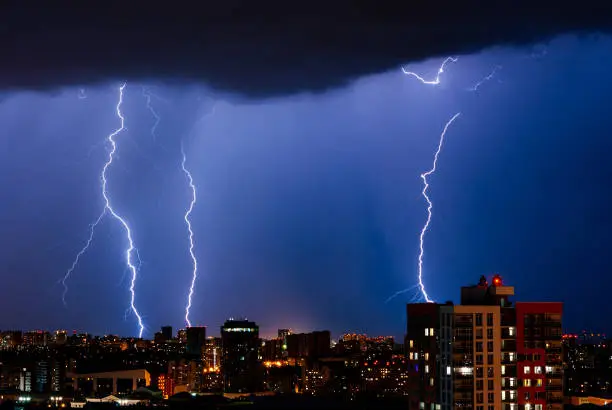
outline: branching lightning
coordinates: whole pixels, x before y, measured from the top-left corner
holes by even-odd
[[[70,268],[66,273],[62,280],[64,287],[62,298],[65,305],[65,297],[68,290],[66,282],[76,267],[81,257],[87,250],[91,244],[96,227],[107,213],[109,214],[119,222],[125,231],[128,242],[128,246],[125,252],[126,263],[132,275],[129,289],[131,294],[130,303],[130,308],[137,319],[139,327],[139,337],[142,337],[144,330],[144,326],[141,314],[137,310],[135,302],[135,289],[138,271],[138,267],[133,263],[133,255],[135,252],[138,260],[140,258],[134,245],[131,229],[125,220],[112,207],[107,188],[108,183],[107,178],[107,171],[113,162],[117,148],[115,137],[125,130],[125,119],[122,113],[121,108],[123,101],[123,96],[126,85],[125,83],[119,87],[119,96],[117,104],[115,108],[117,117],[120,119],[120,127],[107,136],[106,140],[110,147],[107,160],[104,165],[101,174],[101,189],[105,205],[103,210],[99,217],[90,225],[90,235],[85,245],[79,252],[75,258]]]
[[[105,207],[102,212],[94,222],[90,225],[90,229],[89,236],[84,246],[77,254],[71,266],[65,274],[61,281],[64,288],[62,295],[62,301],[65,307],[67,306],[66,297],[68,290],[67,281],[75,269],[79,262],[81,258],[88,249],[93,239],[94,235],[95,229],[107,212]]]
[[[419,80],[422,83],[426,85],[436,85],[440,84],[440,76],[444,73],[445,67],[449,62],[455,63],[459,59],[452,57],[447,57],[443,62],[439,68],[435,78],[432,80],[427,80],[418,74],[411,71],[407,71],[403,66],[402,69],[403,73],[407,75],[412,76]]]
[[[155,122],[150,131],[154,141],[155,143],[156,138],[156,134],[155,132],[158,125],[160,121],[160,117],[156,112],[151,104],[152,95],[151,94],[147,87],[143,87],[142,90],[143,96],[145,97],[146,101],[146,108],[151,112],[155,119]]]
[[[137,319],[139,327],[139,337],[142,337],[144,330],[144,326],[141,315],[138,311],[135,304],[135,287],[137,278],[138,270],[132,261],[135,248],[131,230],[127,223],[112,207],[107,190],[107,171],[114,159],[117,148],[115,137],[125,129],[125,119],[121,111],[121,107],[123,102],[123,96],[126,85],[125,83],[119,87],[119,99],[116,108],[116,113],[120,120],[120,127],[110,134],[106,140],[110,143],[111,148],[108,155],[108,159],[104,166],[101,174],[102,184],[102,193],[105,203],[105,208],[121,225],[124,228],[129,245],[125,252],[126,263],[132,274],[129,290],[131,295],[130,304],[131,310]]]
[[[420,175],[423,182],[423,186],[422,195],[425,199],[428,205],[427,208],[427,219],[421,231],[419,239],[419,248],[420,250],[418,258],[418,280],[420,289],[426,301],[429,303],[434,302],[429,297],[425,289],[423,282],[423,267],[424,245],[424,238],[430,224],[432,216],[433,203],[431,201],[427,193],[429,186],[427,178],[436,171],[438,158],[443,146],[445,136],[449,126],[460,116],[460,113],[456,113],[445,125],[440,137],[438,147],[435,153],[432,168],[428,171]]]
[[[181,150],[182,158],[181,167],[187,179],[188,184],[191,191],[191,200],[188,208],[184,216],[184,220],[188,230],[189,236],[189,252],[192,262],[193,267],[192,278],[189,290],[187,304],[185,310],[185,321],[188,327],[191,327],[191,323],[189,317],[192,304],[192,298],[194,293],[197,276],[198,265],[194,250],[194,235],[190,218],[197,200],[196,191],[192,176],[186,166],[186,156],[183,145],[181,143]]]
[[[449,126],[459,117],[460,113],[457,113],[447,122],[440,136],[438,147],[435,153],[432,168],[421,175],[424,186],[422,191],[422,195],[425,199],[427,203],[427,218],[419,236],[418,274],[418,283],[406,289],[396,292],[387,299],[386,303],[398,296],[412,291],[415,293],[410,300],[414,302],[424,300],[429,303],[433,302],[429,297],[423,282],[424,238],[431,221],[433,205],[427,193],[429,187],[427,177],[436,172],[438,158],[443,146],[446,133]],[[415,78],[425,85],[436,85],[440,84],[440,77],[444,72],[447,64],[457,62],[459,58],[451,57],[447,57],[442,63],[438,69],[436,76],[433,80],[427,80],[422,76],[403,67],[402,68],[403,73]],[[494,72],[490,74],[491,77],[496,73]],[[484,78],[481,83],[488,80]],[[476,88],[480,85],[479,83]]]
[[[490,73],[471,87],[470,86],[469,91],[477,91],[480,86],[484,83],[491,80],[494,77],[498,70],[502,68],[500,65],[496,65]]]

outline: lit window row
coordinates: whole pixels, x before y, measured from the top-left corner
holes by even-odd
[[[534,374],[542,374],[543,369],[542,368],[541,366],[534,366]],[[530,366],[524,366],[524,374],[530,374],[531,370]],[[553,372],[552,371],[552,367],[548,366],[546,368],[547,373]],[[548,370],[550,367],[550,371]]]

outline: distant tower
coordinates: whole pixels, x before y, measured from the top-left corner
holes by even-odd
[[[186,327],[186,351],[187,355],[193,358],[201,358],[206,341],[206,327]]]
[[[263,371],[258,357],[260,344],[259,335],[259,328],[256,323],[246,320],[234,320],[230,319],[221,327],[222,349],[222,359],[221,368],[223,373],[224,389],[227,392],[255,392],[260,391],[263,387]]]
[[[167,341],[171,340],[173,337],[173,330],[172,326],[162,326],[161,328],[161,332],[164,339]]]

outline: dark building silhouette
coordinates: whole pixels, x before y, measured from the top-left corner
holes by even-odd
[[[246,320],[236,320],[230,319],[221,327],[222,349],[222,360],[221,365],[225,392],[253,392],[260,391],[263,387],[263,370],[259,358],[259,348],[260,344],[259,335],[259,328],[256,323]]]
[[[171,340],[173,337],[173,330],[172,326],[162,326],[161,329],[161,333],[165,341]]]
[[[186,352],[189,357],[196,358],[201,358],[203,351],[206,341],[206,327],[186,327]]]
[[[330,346],[331,336],[329,331],[325,330],[326,331],[316,331],[308,333],[291,334],[287,336],[287,345],[288,357],[293,358],[302,358],[315,359],[327,356],[330,354]]]

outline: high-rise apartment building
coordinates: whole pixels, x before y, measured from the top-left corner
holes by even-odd
[[[483,276],[477,285],[461,288],[461,304],[453,305],[450,301],[445,304],[423,303],[407,304],[407,318],[406,353],[409,365],[408,387],[410,398],[410,408],[417,410],[447,410],[458,408],[480,410],[554,410],[562,408],[562,373],[561,332],[562,303],[512,303],[509,298],[514,295],[514,288],[504,285],[501,276],[495,275],[490,285]]]

